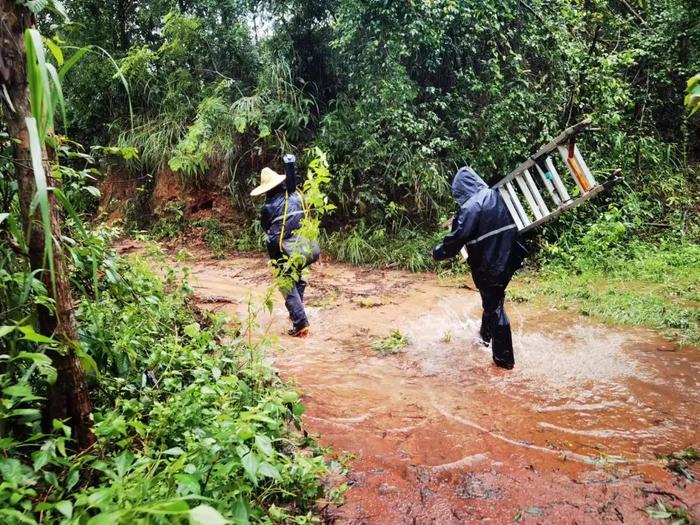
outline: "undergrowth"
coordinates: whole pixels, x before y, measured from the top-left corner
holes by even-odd
[[[527,288],[533,293],[550,297],[560,307],[569,309],[607,321],[621,324],[647,326],[660,330],[665,335],[680,342],[697,345],[700,341],[700,246],[696,243],[680,241],[676,238],[656,241],[629,241],[623,251],[601,249],[597,254],[585,252],[585,245],[575,258],[565,261],[554,257],[544,260],[542,270]]]
[[[382,227],[370,227],[362,223],[353,228],[325,234],[322,245],[323,250],[336,260],[356,265],[367,265],[377,267],[398,267],[414,272],[429,271],[435,268],[435,264],[432,259],[432,250],[440,241],[446,232],[430,232],[415,230],[403,229],[393,233]]]
[[[314,505],[325,494],[320,480],[329,471],[320,447],[297,432],[303,408],[298,392],[281,382],[264,360],[262,347],[251,345],[245,335],[245,322],[233,331],[224,329],[224,318],[204,314],[190,307],[191,291],[185,279],[169,271],[163,284],[149,269],[143,258],[122,259],[108,253],[100,263],[102,277],[98,286],[79,299],[78,314],[82,359],[90,374],[97,445],[78,456],[70,451],[70,430],[63,421],[54,421],[52,435],[41,432],[40,410],[47,383],[56,375],[44,353],[55,342],[34,332],[28,319],[0,327],[0,386],[3,390],[0,423],[4,429],[0,443],[0,523],[128,524],[193,523],[312,523]],[[42,288],[34,287],[35,300],[41,300]]]

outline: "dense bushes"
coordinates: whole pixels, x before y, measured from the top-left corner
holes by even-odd
[[[563,127],[588,115],[602,131],[583,139],[601,179],[614,167],[622,168],[631,192],[639,193],[643,206],[629,209],[621,191],[612,196],[628,219],[642,208],[647,222],[660,222],[692,212],[697,203],[691,163],[699,157],[698,120],[686,122],[682,101],[687,80],[700,69],[699,5],[691,0],[671,0],[644,4],[536,0],[529,2],[502,0],[492,4],[446,1],[402,3],[378,1],[296,0],[237,3],[152,1],[132,17],[86,0],[70,0],[67,7],[76,21],[86,24],[63,30],[68,41],[100,43],[116,55],[131,85],[136,127],[131,129],[123,92],[112,103],[94,107],[95,90],[116,92],[118,84],[105,74],[95,83],[92,64],[70,76],[77,133],[92,140],[97,136],[139,146],[142,153],[141,171],[151,173],[168,164],[194,185],[205,170],[226,173],[236,205],[250,207],[246,195],[260,167],[277,161],[282,151],[317,144],[330,154],[335,176],[331,196],[339,211],[326,224],[333,230],[357,220],[385,226],[391,236],[401,229],[434,228],[440,216],[451,209],[448,182],[458,166],[471,163],[488,181],[502,176]],[[120,20],[116,37],[106,29],[109,20]]]
[[[91,377],[97,445],[79,456],[70,451],[70,431],[61,421],[54,421],[54,434],[41,433],[39,410],[46,382],[56,375],[43,351],[56,343],[34,332],[30,320],[4,321],[0,332],[2,407],[0,510],[2,523],[86,523],[156,523],[186,521],[189,516],[192,523],[223,523],[206,504],[236,523],[308,522],[313,503],[324,493],[319,480],[327,470],[325,461],[316,446],[291,429],[303,412],[298,393],[282,384],[263,360],[260,348],[246,344],[240,335],[223,330],[223,319],[193,312],[189,304],[191,292],[182,277],[169,272],[163,285],[140,258],[125,260],[106,252],[99,264],[100,283],[79,301],[80,346]],[[42,301],[42,290],[30,284],[29,301]],[[198,512],[213,514],[212,521],[195,518]],[[105,246],[103,240],[95,239],[92,246]],[[193,518],[190,509],[199,507]]]

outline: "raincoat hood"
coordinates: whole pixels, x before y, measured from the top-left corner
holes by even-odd
[[[452,183],[452,193],[455,200],[460,207],[464,205],[471,197],[480,191],[488,188],[488,185],[477,175],[475,171],[468,167],[464,167],[457,172]]]

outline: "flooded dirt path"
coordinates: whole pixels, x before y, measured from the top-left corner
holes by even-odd
[[[288,322],[281,298],[276,293],[273,315],[261,314],[258,329],[278,338],[270,355],[281,376],[302,388],[307,409],[304,419],[308,432],[320,435],[321,444],[352,454],[349,492],[343,506],[331,512],[331,519],[343,524],[572,523],[658,523],[644,511],[658,499],[688,508],[697,515],[700,508],[700,484],[670,473],[656,457],[700,445],[700,349],[674,346],[650,331],[604,327],[585,318],[526,303],[506,305],[513,326],[516,361],[515,371],[502,371],[491,364],[490,351],[475,342],[481,309],[478,293],[438,280],[435,275],[359,268],[326,262],[313,267],[306,301],[313,332],[302,341],[284,336]],[[270,272],[263,257],[232,257],[220,262],[200,254],[190,266],[195,295],[203,306],[245,317],[249,298],[260,298],[270,283]],[[407,334],[412,342],[400,355],[381,356],[371,347],[372,343],[394,330]]]

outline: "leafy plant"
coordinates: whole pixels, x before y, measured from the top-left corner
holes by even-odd
[[[390,335],[373,343],[372,348],[376,351],[384,355],[387,355],[401,353],[410,343],[409,338],[398,330],[393,330]]]
[[[656,506],[648,507],[646,510],[647,514],[652,518],[660,520],[669,520],[670,525],[693,525],[693,522],[687,512],[687,510],[679,506],[674,506],[658,500]]]
[[[297,392],[282,384],[262,359],[262,348],[250,347],[240,338],[226,333],[221,317],[196,317],[188,305],[191,291],[180,275],[169,272],[164,285],[148,269],[149,264],[141,257],[125,261],[104,250],[98,264],[106,273],[100,284],[99,300],[83,295],[78,308],[81,344],[95,371],[99,370],[94,430],[99,440],[93,454],[75,456],[66,448],[71,431],[59,421],[54,422],[55,434],[45,435],[38,431],[42,384],[56,375],[42,351],[56,343],[24,325],[4,325],[0,331],[0,343],[16,350],[15,357],[2,361],[11,367],[0,370],[0,385],[6,398],[0,418],[6,429],[26,429],[4,434],[2,445],[5,453],[0,462],[0,498],[3,521],[33,523],[42,512],[44,523],[106,519],[115,523],[160,523],[163,516],[195,520],[247,520],[260,523],[270,519],[306,521],[314,502],[323,492],[320,481],[327,468],[319,449],[291,429],[299,426],[303,409]]]
[[[700,73],[694,76],[688,80],[685,100],[685,104],[692,116],[700,107]]]
[[[688,448],[684,450],[670,454],[664,458],[667,462],[667,468],[677,475],[685,477],[689,481],[695,481],[695,475],[689,468],[689,464],[698,462],[700,459],[700,455],[694,448]]]

